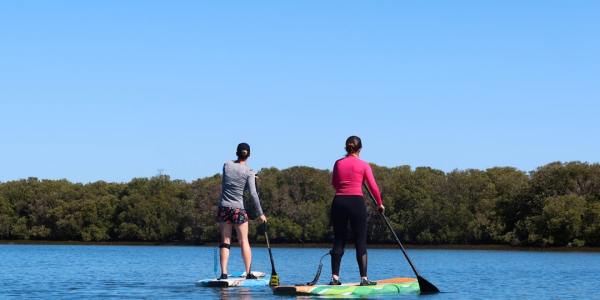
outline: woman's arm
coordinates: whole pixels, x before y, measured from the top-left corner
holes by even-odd
[[[334,188],[337,189],[337,185],[339,181],[338,175],[337,164],[337,160],[333,167],[331,183]]]
[[[258,194],[256,188],[255,176],[254,172],[250,172],[247,182],[247,186],[253,200],[254,204],[254,206],[259,216],[263,215],[263,213],[260,202]]]
[[[378,187],[372,172],[371,166],[367,164],[366,166],[365,173],[365,179],[368,187],[371,192],[375,198],[376,201],[378,206],[382,206],[382,200],[379,188]]]

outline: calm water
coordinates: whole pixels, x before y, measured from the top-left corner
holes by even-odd
[[[72,246],[50,245],[0,245],[0,298],[188,298],[277,299],[294,297],[274,297],[269,288],[253,289],[219,289],[196,287],[195,281],[202,278],[214,277],[213,264],[213,247],[138,246]],[[550,299],[600,299],[600,253],[579,253],[503,251],[447,250],[410,250],[410,254],[425,278],[436,284],[445,293],[428,296],[413,295],[398,297],[412,299],[505,299],[509,298]],[[318,258],[328,250],[323,249],[275,248],[274,253],[277,270],[283,283],[303,283],[311,280],[318,264]],[[370,249],[369,275],[372,279],[412,275],[399,250],[391,249]],[[357,280],[358,275],[353,249],[348,249],[342,263],[342,280],[347,282]],[[254,261],[253,269],[271,272],[266,248],[253,248]],[[238,248],[233,248],[230,270],[243,270]],[[330,274],[328,258],[320,281],[326,283]]]

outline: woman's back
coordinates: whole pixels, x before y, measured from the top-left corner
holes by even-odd
[[[260,215],[262,212],[255,186],[255,174],[248,165],[234,162],[235,161],[227,161],[223,167],[222,190],[219,206],[235,208],[244,208],[243,199],[243,194],[245,189],[248,188],[253,199],[255,208]]]
[[[378,206],[382,203],[379,189],[376,183],[370,166],[368,163],[353,155],[349,155],[335,162],[332,177],[332,184],[336,191],[336,195],[363,195],[362,190],[362,185],[365,181],[375,196]]]
[[[354,156],[347,156],[347,157],[340,159],[335,163],[334,167],[332,184],[336,190],[336,195],[362,195],[362,184],[368,164],[365,162]]]

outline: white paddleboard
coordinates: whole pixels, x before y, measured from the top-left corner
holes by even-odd
[[[268,286],[270,278],[266,278],[264,272],[260,272],[252,271],[252,274],[258,278],[256,279],[246,279],[246,273],[235,273],[229,274],[228,279],[218,279],[214,278],[208,279],[204,279],[197,281],[196,285],[207,287],[255,287]]]

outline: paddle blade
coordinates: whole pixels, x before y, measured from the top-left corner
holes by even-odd
[[[440,291],[437,287],[428,281],[424,278],[418,275],[417,274],[417,278],[419,285],[421,294],[428,294],[439,293]]]
[[[279,286],[279,278],[277,274],[272,274],[270,279],[269,284],[271,286]]]

